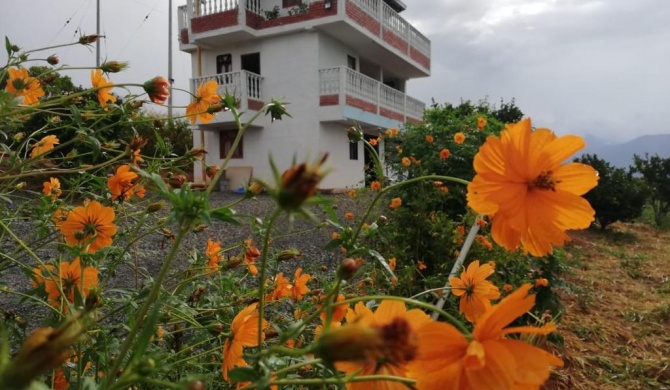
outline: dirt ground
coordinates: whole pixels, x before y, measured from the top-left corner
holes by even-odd
[[[645,224],[614,224],[605,232],[594,230],[571,233],[573,240],[568,249],[569,271],[565,278],[566,285],[560,292],[566,309],[558,329],[564,340],[564,346],[556,351],[564,359],[565,367],[556,371],[554,378],[547,384],[546,389],[670,389],[670,232],[659,232]]]

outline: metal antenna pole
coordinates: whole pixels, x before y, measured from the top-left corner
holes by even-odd
[[[172,4],[172,0],[169,0],[169,11],[168,15],[169,19],[168,30],[168,80],[171,86],[173,84],[172,63],[172,41],[173,33],[172,26],[173,22],[172,13],[173,9]],[[172,93],[169,94],[168,101],[168,117],[171,122],[172,119],[172,112],[173,100]]]
[[[101,21],[100,12],[100,0],[97,0],[97,6],[96,27],[96,33],[99,37],[100,36],[100,19]],[[100,39],[101,38],[98,38],[96,42],[96,67],[100,67]]]

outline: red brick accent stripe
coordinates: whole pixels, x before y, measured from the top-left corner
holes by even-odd
[[[264,105],[264,102],[262,101],[257,100],[253,99],[248,99],[247,104],[249,109],[252,110],[258,111],[262,109]]]
[[[387,29],[383,29],[383,37],[384,41],[388,43],[393,47],[394,47],[404,54],[407,54],[409,45],[407,41],[397,35],[393,32]]]
[[[198,33],[215,29],[233,26],[238,24],[238,13],[237,9],[194,18],[191,21],[191,29],[193,33]]]
[[[379,115],[396,120],[397,121],[402,123],[405,119],[403,115],[394,111],[381,107],[380,107],[379,111]]]
[[[347,16],[366,29],[378,37],[380,34],[380,23],[371,16],[364,11],[359,7],[350,1],[346,1],[346,12]]]
[[[422,53],[420,52],[416,49],[412,47],[410,49],[410,56],[413,60],[417,62],[423,66],[427,69],[430,70],[430,58],[429,58]]]
[[[339,95],[335,94],[331,95],[321,95],[320,98],[320,106],[327,106],[338,105],[339,103]]]
[[[346,105],[361,109],[361,110],[375,114],[377,114],[377,105],[374,104],[355,97],[350,96],[346,95]]]

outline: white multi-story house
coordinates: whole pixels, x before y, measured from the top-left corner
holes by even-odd
[[[346,128],[357,122],[371,138],[388,128],[397,128],[406,122],[419,122],[422,118],[425,104],[404,94],[408,79],[430,76],[430,41],[400,15],[406,6],[399,0],[188,0],[186,5],[179,7],[180,49],[191,54],[193,74],[191,91],[201,83],[213,79],[219,83],[221,95],[226,91],[235,94],[247,120],[274,97],[289,103],[287,108],[292,117],[273,122],[269,116],[261,116],[247,131],[229,166],[241,170],[248,169],[256,177],[270,181],[272,176],[268,158],[270,154],[280,170],[288,168],[293,160],[316,159],[324,152],[329,152],[328,166],[332,169],[321,184],[321,189],[338,189],[360,186],[364,183],[364,168],[368,158],[362,144],[348,142]],[[206,125],[198,123],[193,132],[194,146],[203,146],[208,152],[206,159],[207,165],[220,164],[237,132],[231,112],[220,112],[212,122]],[[203,181],[202,167],[195,167],[195,181]]]

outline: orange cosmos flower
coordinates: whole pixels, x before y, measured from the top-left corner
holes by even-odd
[[[36,78],[29,76],[27,69],[23,68],[10,67],[8,70],[9,79],[6,84],[6,91],[18,97],[23,97],[22,105],[30,105],[37,104],[39,99],[45,95],[44,91],[40,85],[40,81]]]
[[[347,191],[347,196],[352,197],[352,198],[357,196],[358,194],[357,190],[355,189],[351,189]]]
[[[394,271],[396,267],[396,263],[397,261],[395,257],[391,257],[388,261],[389,268],[393,271]]]
[[[491,308],[490,300],[499,298],[500,294],[498,288],[486,279],[494,273],[494,268],[489,264],[480,265],[479,260],[475,260],[462,272],[460,278],[456,277],[450,277],[449,282],[452,287],[452,293],[456,296],[460,297],[460,304],[459,311],[464,314],[467,320],[475,324],[479,317]]]
[[[208,112],[209,107],[220,102],[220,97],[217,92],[218,86],[217,82],[214,79],[199,85],[194,96],[194,100],[186,107],[186,115],[192,124],[195,124],[198,118],[202,123],[206,124],[210,122],[215,118],[214,114]]]
[[[389,137],[394,137],[398,135],[399,131],[397,128],[392,128],[394,129],[386,129],[385,134]]]
[[[344,216],[345,218],[345,219],[349,220],[353,220],[355,216],[354,217],[354,213],[350,212],[346,212]]]
[[[362,302],[357,303],[354,308],[347,315],[347,324],[340,329],[344,330],[356,326],[381,330],[383,343],[369,351],[365,359],[357,361],[335,362],[335,368],[348,374],[352,374],[360,371],[360,375],[390,375],[402,377],[406,377],[406,364],[416,357],[418,346],[417,330],[423,325],[430,322],[429,316],[419,309],[408,310],[403,302],[385,300],[381,302],[374,313]],[[407,389],[406,385],[399,382],[383,381],[368,381],[355,383],[347,383],[347,390],[361,390],[370,389],[381,390],[385,389],[394,390]]]
[[[284,276],[282,271],[276,275],[274,282],[275,288],[271,293],[266,296],[266,300],[268,301],[281,299],[291,295],[293,286],[291,285],[289,280]]]
[[[132,197],[135,184],[132,181],[139,177],[135,172],[131,171],[130,165],[122,165],[117,168],[116,174],[109,178],[107,184],[112,196],[112,200],[128,200]]]
[[[440,159],[445,160],[449,158],[450,156],[450,151],[447,149],[445,148],[441,150],[439,156],[440,154]]]
[[[482,235],[476,235],[475,240],[487,249],[490,250],[494,247],[493,246],[491,242],[484,236]]]
[[[427,269],[427,267],[423,261],[419,260],[417,263],[417,266],[419,270],[423,270]]]
[[[471,341],[451,325],[443,322],[428,322],[418,329],[419,349],[418,356],[408,365],[408,376],[417,379],[416,389],[473,390],[528,389],[539,389],[549,376],[551,367],[560,367],[564,364],[561,359],[539,348],[517,339],[507,339],[506,334],[520,333],[546,335],[556,330],[554,324],[549,324],[542,327],[525,326],[504,328],[533,307],[535,300],[535,295],[527,295],[531,285],[526,284],[503,300],[483,315],[475,326]]]
[[[112,241],[112,236],[116,234],[117,230],[117,226],[113,223],[115,216],[113,208],[109,207],[104,207],[97,201],[91,201],[85,206],[78,206],[68,213],[67,218],[58,228],[65,237],[65,240],[68,245],[86,245],[86,249],[88,253],[93,253],[100,249],[111,245]]]
[[[244,260],[247,264],[248,269],[250,273],[254,276],[258,274],[258,270],[255,264],[255,259],[259,257],[261,253],[257,247],[253,246],[253,242],[250,238],[244,241],[246,248],[244,256]]]
[[[61,262],[56,274],[56,267],[49,265],[42,269],[38,268],[33,269],[35,282],[33,282],[33,286],[43,285],[48,296],[50,304],[54,306],[58,306],[62,297],[66,298],[70,303],[74,303],[75,289],[84,299],[88,294],[90,289],[98,284],[98,270],[93,267],[84,267],[83,271],[78,257],[71,262]],[[62,296],[61,291],[65,295]]]
[[[434,139],[432,135],[426,135],[425,138],[426,142],[431,143],[435,142],[434,141]]]
[[[210,238],[208,238],[207,243],[207,247],[205,253],[207,259],[206,274],[210,274],[219,270],[219,263],[222,259],[221,252],[221,248],[220,241],[214,241]]]
[[[62,193],[60,186],[60,181],[56,178],[51,177],[48,182],[43,182],[43,193],[47,196],[51,196],[52,200],[56,200]]]
[[[370,189],[373,191],[377,191],[381,190],[381,183],[378,181],[374,181],[370,183]]]
[[[485,128],[487,124],[487,120],[483,117],[478,117],[477,120],[477,129],[481,130]]]
[[[137,149],[132,151],[132,157],[133,165],[137,167],[138,167],[140,162],[144,162],[144,159],[141,157],[140,152],[141,154],[141,149]]]
[[[371,139],[370,138],[369,143],[372,146],[376,146],[378,144],[378,140],[376,139]]]
[[[395,210],[395,209],[399,208],[402,204],[402,199],[398,197],[392,199],[389,205],[390,208]]]
[[[340,322],[344,319],[349,310],[349,305],[333,305],[331,319],[331,323]],[[327,315],[326,311],[321,311],[320,318],[323,324],[327,319]],[[334,302],[340,302],[345,300],[345,296],[340,293]],[[318,305],[318,310],[322,309],[322,305]]]
[[[571,229],[583,229],[589,227],[594,218],[594,211],[588,202],[580,196],[596,186],[599,176],[591,166],[578,163],[560,164],[585,145],[583,138],[576,136],[566,136],[558,137],[548,129],[538,129],[531,133],[531,119],[525,119],[516,124],[507,126],[499,138],[490,135],[475,157],[474,164],[476,175],[468,187],[468,205],[477,212],[491,217],[491,230],[494,241],[509,250],[515,250],[521,246],[524,251],[538,257],[551,253],[553,245],[561,245],[570,240],[564,231]]]
[[[232,322],[231,327],[232,337],[225,340],[223,348],[223,352],[222,371],[224,380],[229,381],[228,372],[235,367],[239,367],[248,366],[243,357],[243,347],[258,347],[259,319],[259,315],[256,309],[258,305],[255,303],[248,306],[235,316]],[[263,320],[262,325],[262,331],[268,326],[267,321]]]
[[[47,152],[53,149],[55,144],[59,144],[59,139],[54,135],[49,135],[44,137],[39,141],[35,144],[33,146],[30,156],[34,158]]]
[[[458,144],[463,144],[466,138],[464,134],[465,133],[459,132],[454,135],[454,142],[456,142]]]
[[[152,79],[144,83],[143,87],[145,91],[148,95],[151,101],[157,104],[165,104],[165,103],[170,95],[169,87],[170,89],[170,82],[162,76],[157,76]]]
[[[306,284],[312,279],[311,275],[307,274],[302,274],[302,268],[298,268],[295,272],[293,285],[290,291],[293,299],[297,301],[301,301],[305,294],[309,293],[309,289]]]
[[[403,157],[401,160],[402,165],[406,167],[407,167],[411,166],[412,162],[411,161],[408,157]]]
[[[103,107],[107,106],[107,101],[112,103],[116,102],[116,97],[110,94],[110,92],[114,84],[106,80],[101,69],[91,70],[91,81],[93,88],[101,88],[96,91],[99,104]]]

